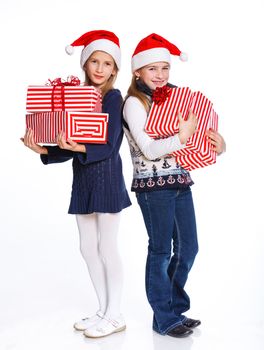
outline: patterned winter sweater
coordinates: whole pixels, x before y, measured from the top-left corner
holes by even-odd
[[[163,139],[155,140],[148,136],[144,130],[147,118],[147,113],[142,104],[136,97],[129,97],[125,102],[123,111],[124,125],[124,131],[129,144],[133,167],[133,179],[131,189],[132,191],[139,192],[185,187],[189,186],[193,184],[190,174],[177,163],[171,153],[184,147],[185,145],[181,144],[178,135],[176,135]]]

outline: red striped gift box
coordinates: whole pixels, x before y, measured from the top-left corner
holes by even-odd
[[[188,115],[193,98],[193,94],[189,87],[183,87],[181,88],[172,88],[169,96],[162,104],[153,102],[148,116],[147,122],[145,126],[145,130],[151,137],[170,136],[174,134],[179,131],[179,121],[177,117],[178,112],[181,111],[183,118],[186,119]]]
[[[212,102],[207,99],[201,92],[194,92],[193,97],[192,103],[191,103],[190,107],[197,118],[197,131],[193,135],[186,143],[186,147],[172,154],[175,155],[181,154],[183,155],[201,151],[203,146],[205,133],[209,125],[209,121],[211,114],[213,110],[212,106]],[[189,115],[187,114],[186,118]]]
[[[95,87],[91,86],[84,86],[44,85],[32,85],[28,87],[27,91],[26,108],[27,112],[35,112],[68,111],[98,112],[101,112],[101,94]]]
[[[190,109],[196,114],[198,123],[197,128],[198,131],[187,141],[186,146],[182,149],[173,153],[178,163],[188,170],[192,170],[215,163],[216,159],[216,154],[210,148],[205,133],[210,127],[215,130],[217,130],[218,117],[213,108],[212,102],[201,92],[192,92],[190,88],[186,87],[180,87],[178,88],[172,88],[170,93],[166,100],[162,104],[153,102],[149,114],[145,128],[146,131],[151,137],[156,138],[172,136],[179,132],[179,121],[177,115],[180,111],[184,119],[187,119]]]
[[[202,149],[198,152],[191,152],[188,154],[184,154],[184,155],[179,152],[175,152],[176,161],[184,168],[189,171],[204,167],[215,163],[216,161],[216,152],[211,149],[210,144],[207,139],[204,135],[203,145]],[[218,116],[214,110],[212,110],[209,121],[208,125],[208,129],[217,130],[218,128]]]
[[[107,142],[108,121],[109,115],[105,113],[79,112],[60,111],[56,112],[43,112],[26,115],[26,127],[33,130],[36,143],[56,143],[56,138],[59,132],[64,131],[66,135],[66,139],[69,138],[76,142],[87,143],[101,143],[103,144]]]

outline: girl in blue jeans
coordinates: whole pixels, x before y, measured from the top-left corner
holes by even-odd
[[[168,84],[170,69],[171,54],[179,56],[184,60],[184,55],[176,46],[157,34],[151,34],[139,42],[132,57],[132,80],[124,106],[123,113],[125,134],[129,143],[134,170],[132,186],[132,190],[136,193],[138,203],[141,209],[149,238],[148,253],[146,267],[146,291],[148,300],[154,312],[153,321],[153,329],[160,334],[176,337],[184,337],[193,333],[192,329],[201,324],[200,320],[188,318],[183,314],[190,308],[190,300],[184,288],[191,268],[198,250],[195,214],[190,186],[193,182],[188,171],[182,168],[169,154],[184,147],[189,137],[195,132],[197,124],[196,116],[190,111],[186,122],[179,114],[179,134],[163,139],[153,139],[147,135],[144,129],[152,101],[152,92],[158,87],[162,87]],[[225,142],[220,134],[209,130],[208,135],[212,148],[219,154],[225,150]]]

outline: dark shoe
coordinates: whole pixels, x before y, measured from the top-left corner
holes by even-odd
[[[179,325],[175,327],[168,332],[167,335],[174,337],[186,337],[193,333],[193,331],[184,325]]]
[[[192,318],[187,318],[183,323],[183,325],[189,328],[194,328],[200,325],[201,323],[201,321],[200,320],[190,319]]]

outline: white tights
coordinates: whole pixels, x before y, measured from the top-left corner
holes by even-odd
[[[120,221],[120,213],[116,213],[112,214],[108,213],[92,213],[94,214],[80,215],[76,215],[77,222],[80,236],[80,251],[87,265],[90,276],[98,298],[99,306],[100,311],[107,317],[117,317],[120,313],[120,305],[123,282],[123,274],[120,256],[119,255],[117,239]]]

